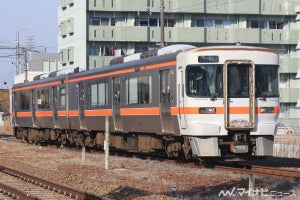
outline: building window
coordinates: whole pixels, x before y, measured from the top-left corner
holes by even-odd
[[[247,28],[259,28],[259,21],[257,20],[247,20]]]
[[[156,27],[160,26],[160,20],[157,18],[150,18],[150,19],[143,17],[145,18],[140,18],[138,16],[135,20],[135,26],[145,26]],[[173,19],[165,19],[164,22],[165,27],[174,27],[175,23],[175,20]]]
[[[90,106],[93,107],[107,106],[108,104],[108,86],[107,82],[102,82],[104,83],[100,83],[92,84],[90,87],[91,94],[90,95]]]
[[[68,61],[70,64],[74,63],[74,47],[69,47],[67,50],[67,55],[68,53],[67,57]]]
[[[269,21],[269,29],[276,29],[277,28],[277,24],[276,21]]]
[[[165,19],[164,21],[165,27],[174,27],[175,25],[175,20],[173,19]]]
[[[106,18],[102,17],[100,22],[101,22],[100,26],[109,26],[109,20],[110,22],[109,18]]]
[[[65,49],[62,49],[60,52],[60,63],[65,64],[66,64],[66,53]]]
[[[116,19],[114,18],[110,18],[110,26],[115,26],[115,23]]]
[[[149,24],[151,27],[155,27],[159,26],[159,19],[154,18],[156,19],[151,19],[149,20]]]
[[[284,27],[287,23],[288,22],[282,21],[272,21],[264,20],[260,21],[254,20],[247,20],[247,28],[253,28],[270,29],[284,29]]]
[[[115,22],[116,20],[115,18],[101,17],[93,17],[89,20],[91,20],[91,25],[100,26],[115,26]]]
[[[56,61],[52,61],[46,60],[47,61],[42,61],[43,72],[49,72],[56,71]]]
[[[232,28],[230,27],[236,28],[237,26],[237,20],[229,20],[211,19],[193,19],[192,22],[191,27],[214,28]]]
[[[214,20],[215,26],[217,28],[223,28],[223,21],[221,20]]]
[[[125,83],[126,87],[126,103],[127,105],[136,104],[150,104],[152,101],[152,77],[150,76],[140,76],[142,77],[138,77],[130,78],[126,79]]]
[[[149,20],[148,19],[136,18],[135,21],[135,26],[148,26],[149,24]]]
[[[100,18],[92,17],[91,20],[91,25],[100,25]]]
[[[192,27],[204,27],[204,20],[202,19],[196,19],[192,20]]]
[[[209,20],[205,20],[205,23],[204,24],[206,28],[211,28],[215,27],[214,20],[210,19]]]
[[[42,91],[38,91],[37,94],[37,101],[38,109],[49,109],[50,107],[50,90],[40,90]]]

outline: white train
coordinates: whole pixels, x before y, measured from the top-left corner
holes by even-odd
[[[261,156],[272,155],[274,134],[277,128],[277,120],[279,112],[279,100],[278,79],[279,57],[277,53],[269,49],[244,46],[217,46],[196,48],[188,45],[175,45],[157,50],[153,50],[132,56],[118,58],[112,61],[110,66],[88,71],[68,74],[58,73],[52,73],[44,79],[37,78],[32,82],[13,85],[12,116],[16,136],[30,141],[53,141],[65,144],[80,145],[103,148],[105,122],[105,116],[109,116],[110,142],[111,148],[133,152],[156,153],[164,153],[171,157],[176,157],[182,155],[186,157],[196,156],[201,157],[220,157],[226,155],[242,155]]]

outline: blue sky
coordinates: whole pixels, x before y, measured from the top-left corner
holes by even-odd
[[[0,27],[1,25],[0,34],[0,52],[0,88],[6,88],[11,86],[13,77],[15,70],[15,65],[11,63],[15,61],[15,57],[10,55],[15,54],[15,50],[2,49],[5,47],[16,47],[13,43],[8,43],[11,42],[16,41],[16,33],[19,32],[20,41],[23,46],[27,44],[29,37],[33,38],[34,45],[46,47],[48,53],[57,53],[58,21],[58,0],[11,0],[5,1],[1,1],[0,14]],[[8,84],[4,86],[4,82],[8,82]]]

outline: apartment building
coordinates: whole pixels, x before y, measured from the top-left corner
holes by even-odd
[[[294,0],[175,0],[164,0],[164,32],[166,45],[182,43],[199,46],[239,44],[266,47],[276,50],[280,55],[280,69],[281,121],[292,126],[300,126],[300,0]],[[78,67],[82,70],[88,70],[108,65],[111,59],[120,55],[127,55],[140,52],[150,48],[158,48],[160,41],[160,22],[161,0],[59,0],[58,12],[59,28],[58,44],[60,56],[60,68],[74,68]]]

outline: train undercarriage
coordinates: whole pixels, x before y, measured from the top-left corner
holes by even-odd
[[[114,133],[110,133],[110,137],[109,142],[111,150],[122,151],[155,155],[161,155],[174,158],[189,159],[195,156],[193,152],[193,147],[191,139],[195,137],[183,136],[162,135],[143,133],[120,133],[116,132]],[[46,143],[67,146],[79,147],[84,146],[88,148],[101,150],[104,148],[105,132],[89,131],[66,130],[23,128],[17,127],[14,129],[16,138],[20,139],[26,142],[38,144],[39,143]],[[218,145],[219,157],[234,156],[240,157],[249,156],[256,156],[256,138],[252,137],[251,138],[247,132],[233,132],[225,137],[218,137],[217,141]]]

